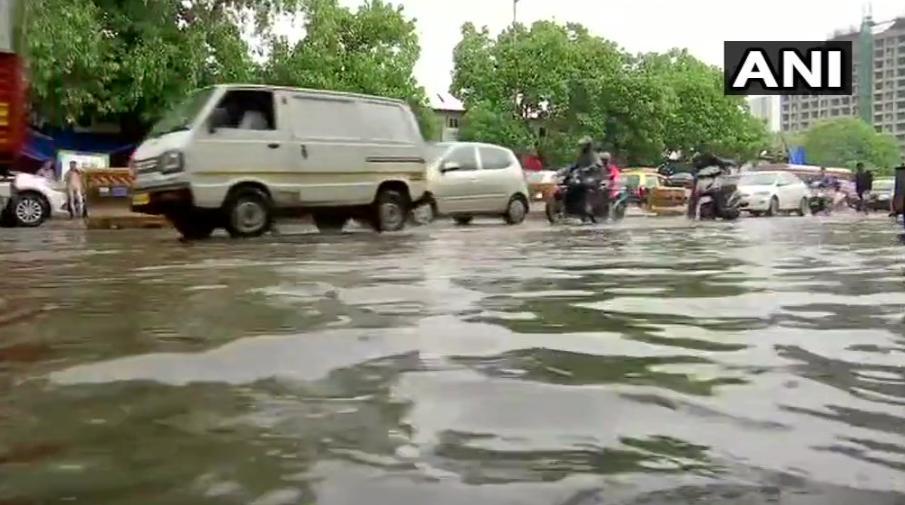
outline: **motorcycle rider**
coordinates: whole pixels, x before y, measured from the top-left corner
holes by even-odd
[[[825,188],[831,188],[837,191],[841,190],[841,185],[839,181],[833,176],[828,174],[825,167],[821,166],[819,171],[819,175],[816,181],[818,183],[818,187]],[[863,170],[863,164],[862,167]]]
[[[590,137],[584,137],[578,142],[579,152],[575,163],[567,169],[566,177],[570,177],[578,172],[596,167],[599,163],[599,159],[595,151],[593,141]],[[567,201],[566,203],[568,208],[577,208],[578,204],[584,205],[588,190],[583,183],[571,185],[567,194]],[[597,172],[595,169],[590,172]]]

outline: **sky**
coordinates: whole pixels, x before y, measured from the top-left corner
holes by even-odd
[[[711,64],[721,65],[723,55],[722,42],[726,40],[824,40],[835,30],[859,25],[867,3],[859,0],[759,0],[755,2],[729,0],[518,0],[518,22],[529,23],[539,20],[583,23],[592,33],[614,41],[630,52],[664,51],[674,47],[683,47],[699,58]],[[513,16],[512,0],[389,0],[395,4],[403,6],[407,15],[416,18],[422,51],[421,58],[416,68],[416,77],[429,93],[446,92],[451,81],[452,51],[460,38],[460,26],[469,20],[478,26],[487,26],[494,35],[510,24]],[[905,4],[899,0],[874,0],[871,4],[874,20],[881,21],[905,15]],[[345,6],[360,5],[365,0],[340,0]]]

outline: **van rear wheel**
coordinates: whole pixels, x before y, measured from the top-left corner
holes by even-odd
[[[383,189],[377,196],[374,206],[372,219],[374,229],[379,232],[390,232],[399,231],[403,229],[409,216],[408,207],[408,201],[403,194],[398,191],[390,189]]]
[[[228,197],[224,207],[226,215],[226,229],[232,238],[247,238],[261,236],[271,228],[273,219],[272,203],[270,197],[260,189],[252,187],[244,187],[236,190]]]

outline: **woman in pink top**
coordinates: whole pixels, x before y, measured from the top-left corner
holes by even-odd
[[[602,152],[600,156],[601,163],[609,184],[611,198],[615,198],[620,192],[619,186],[620,174],[620,169],[612,162],[610,153],[606,152]]]

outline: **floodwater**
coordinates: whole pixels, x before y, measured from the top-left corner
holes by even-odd
[[[554,504],[781,504],[860,505],[905,503],[905,299],[901,231],[886,218],[837,217],[744,219],[736,223],[689,224],[682,219],[631,219],[615,227],[551,227],[537,221],[513,228],[489,222],[464,229],[441,225],[398,234],[284,235],[254,240],[182,244],[168,231],[87,232],[51,228],[1,231],[0,265],[0,503],[175,504]]]

